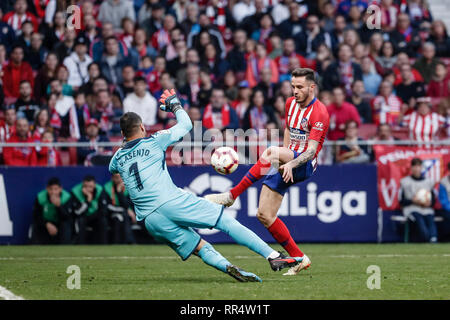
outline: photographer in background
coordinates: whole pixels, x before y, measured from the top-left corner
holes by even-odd
[[[122,243],[129,244],[136,243],[131,228],[131,224],[136,224],[136,219],[135,214],[132,210],[132,203],[129,197],[128,191],[125,188],[125,186],[119,174],[113,174],[111,180],[106,183],[103,188],[106,196],[102,198],[102,206],[104,206],[109,217],[111,229],[112,229],[112,243],[117,244]]]
[[[31,241],[32,244],[69,244],[71,241],[73,225],[71,196],[69,192],[65,191],[62,187],[58,178],[54,177],[48,180],[46,188],[38,193],[35,202],[33,210],[32,232]]]
[[[435,203],[435,196],[433,192],[434,183],[430,180],[422,176],[422,160],[418,158],[413,158],[411,162],[411,175],[405,177],[400,181],[399,200],[404,216],[414,221],[418,229],[419,235],[422,241],[436,243],[437,241],[437,230],[434,218],[434,211],[433,207]],[[420,198],[418,194],[421,189],[424,189],[430,193],[429,198],[424,200]]]

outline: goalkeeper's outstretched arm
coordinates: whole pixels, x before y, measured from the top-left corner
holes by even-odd
[[[159,101],[161,102],[160,108],[164,111],[168,112],[172,112],[175,114],[177,121],[176,125],[167,130],[162,130],[158,132],[157,137],[160,142],[162,147],[164,150],[170,145],[181,140],[192,128],[192,123],[189,116],[186,112],[182,107],[180,102],[174,90],[174,89],[169,90],[165,90]]]

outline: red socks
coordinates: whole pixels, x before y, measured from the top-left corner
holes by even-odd
[[[230,190],[233,198],[235,199],[241,194],[249,187],[260,179],[267,174],[272,164],[264,159],[260,158],[257,163],[253,165],[247,173],[242,179],[235,187]]]
[[[298,247],[291,236],[289,231],[284,223],[277,217],[273,224],[267,229],[272,235],[277,242],[282,245],[284,249],[288,252],[289,256],[294,257],[302,257],[304,254]]]

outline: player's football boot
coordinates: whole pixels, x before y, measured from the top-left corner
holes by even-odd
[[[301,270],[305,270],[309,268],[311,264],[311,260],[308,258],[309,257],[305,255],[302,257],[303,259],[300,264],[296,265],[297,266],[292,267],[285,273],[282,275],[294,275],[298,274]]]
[[[228,207],[232,206],[235,200],[232,196],[230,192],[225,192],[223,193],[211,194],[204,196],[205,199],[211,202],[213,202]]]
[[[276,258],[269,258],[268,260],[272,269],[272,270],[277,271],[288,267],[292,267],[296,266],[302,262],[303,258],[301,257],[292,257],[286,256],[282,253],[280,251],[280,256]]]
[[[262,280],[256,275],[250,272],[247,272],[234,265],[228,265],[227,268],[227,273],[231,276],[237,280],[241,282],[262,282]]]

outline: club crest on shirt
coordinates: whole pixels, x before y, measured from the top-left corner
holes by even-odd
[[[307,118],[303,118],[301,121],[300,126],[303,130],[307,130],[308,128],[308,120]]]

